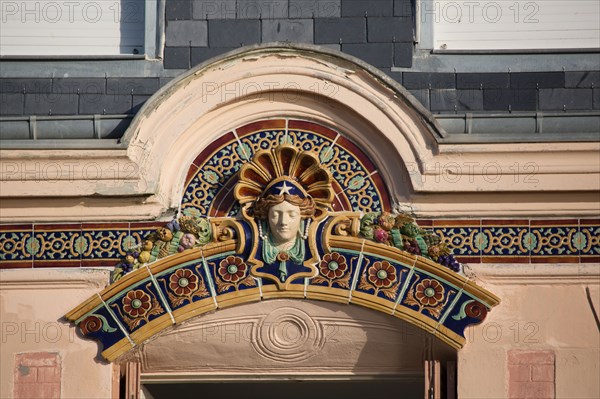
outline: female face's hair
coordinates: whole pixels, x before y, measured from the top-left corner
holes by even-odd
[[[269,210],[273,206],[281,203],[285,201],[289,202],[291,204],[299,207],[301,217],[310,217],[314,215],[315,211],[315,201],[310,197],[301,198],[297,195],[284,194],[280,195],[269,194],[268,196],[258,199],[254,206],[254,216],[260,219],[267,219]]]

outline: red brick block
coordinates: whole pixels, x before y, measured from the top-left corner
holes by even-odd
[[[553,351],[547,350],[508,350],[508,364],[520,364],[527,365],[538,364],[536,365],[546,364],[553,365],[555,360],[555,356]]]
[[[60,385],[51,383],[37,383],[35,384],[21,384],[15,387],[15,399],[60,399]]]
[[[54,353],[46,352],[40,352],[36,353],[24,353],[16,355],[16,360],[17,364],[30,367],[34,367],[55,366],[58,364],[58,354]]]
[[[554,383],[546,382],[521,382],[517,383],[511,383],[509,386],[509,399],[551,399],[555,398]]]
[[[60,399],[60,384],[58,383],[45,383],[41,384],[38,384],[42,386],[43,398]]]
[[[37,369],[38,377],[38,382],[55,383],[60,383],[60,370],[56,367],[41,367]]]
[[[43,352],[37,353],[29,353],[17,354],[15,357],[14,382],[14,388],[13,395],[15,399],[60,398],[61,384],[61,364],[59,355],[55,353]]]
[[[532,381],[545,382],[555,382],[555,369],[553,365],[534,365],[532,368]]]
[[[514,382],[528,382],[532,380],[531,366],[527,365],[509,365],[509,381]]]
[[[18,365],[15,371],[15,381],[17,380],[22,383],[35,383],[37,380],[37,367],[30,367],[16,364]]]
[[[555,356],[553,351],[545,350],[509,350],[507,358],[507,366],[509,378],[509,399],[550,399],[555,397]]]

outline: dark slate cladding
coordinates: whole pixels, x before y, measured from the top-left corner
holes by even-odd
[[[192,0],[167,0],[165,8],[166,20],[188,20],[192,19]]]
[[[432,73],[410,72],[403,73],[403,85],[408,89],[440,89],[455,88],[455,74],[451,73]]]
[[[367,20],[368,30],[367,32],[368,42],[413,42],[413,35],[412,18],[398,17],[369,17]]]
[[[164,65],[165,69],[186,69],[190,68],[190,47],[166,47],[164,51]]]
[[[539,92],[539,110],[565,110],[563,111],[592,109],[593,96],[592,89],[573,89],[558,88],[554,89],[541,89]]]
[[[600,88],[594,88],[593,91],[593,109],[598,110],[600,110]],[[599,129],[600,131],[600,126]]]
[[[394,16],[394,4],[393,0],[343,0],[341,6],[341,17],[366,16]]]
[[[5,79],[0,79],[0,93],[39,93],[50,92],[52,84],[52,79],[48,78],[29,78],[25,79],[21,78],[15,79],[7,79],[3,78]]]
[[[107,78],[107,88],[106,92],[109,94],[120,94],[143,95],[153,95],[159,88],[159,78]]]
[[[227,52],[235,49],[237,47],[200,47],[196,48],[191,48],[191,63],[192,67],[202,63],[212,58],[223,54]]]
[[[414,14],[415,3],[411,0],[394,0],[393,8],[394,10],[393,16],[409,17]]]
[[[79,107],[81,114],[124,114],[132,112],[132,95],[121,95],[116,94],[112,95],[84,95],[80,96],[80,102]]]
[[[510,84],[510,75],[507,73],[458,73],[456,76],[456,85],[457,89],[485,89],[494,88],[498,89],[503,88],[509,88]]]
[[[444,89],[433,89],[430,93],[430,108],[432,112],[456,112],[460,111],[465,112],[479,111],[483,110],[483,90],[466,90]]]
[[[288,14],[290,18],[340,18],[341,14],[341,0],[289,0],[289,9]]]
[[[382,67],[377,69],[384,73],[391,78],[396,81],[400,83],[402,80],[402,72],[398,72],[394,71],[391,70],[391,67]]]
[[[558,88],[565,87],[565,76],[564,72],[527,72],[523,73],[512,73],[510,76],[510,87],[516,89],[539,88]]]
[[[26,115],[74,115],[78,114],[79,104],[79,99],[80,95],[73,93],[27,93],[25,96],[25,100],[23,113]],[[93,95],[97,97],[99,95]]]
[[[493,111],[534,111],[537,107],[537,93],[536,89],[520,89],[516,90],[510,89],[485,89],[483,92],[483,100],[484,110]]]
[[[260,43],[261,31],[261,21],[257,19],[255,20],[210,20],[208,24],[209,47],[238,47],[251,44]]]
[[[236,0],[194,0],[192,4],[192,13],[193,19],[199,20],[204,19],[236,19]]]
[[[319,18],[314,20],[314,44],[332,44],[365,43],[367,38],[366,31],[366,23],[367,19],[363,17],[351,17],[347,18]]]
[[[289,0],[237,0],[237,14],[236,12],[237,19],[279,19],[288,18]]]
[[[370,43],[368,44],[341,44],[342,51],[363,60],[376,67],[388,67],[392,66],[393,60],[393,43]]]
[[[401,67],[408,68],[412,67],[413,43],[394,43],[394,56],[393,65],[396,67]],[[400,82],[402,80],[397,80]]]
[[[587,72],[565,72],[565,88],[600,88],[600,71]]]
[[[132,98],[132,104],[131,113],[137,113],[139,110],[150,97],[149,95],[133,95]]]
[[[244,45],[279,41],[309,43],[344,52],[375,66],[408,89],[425,107],[436,113],[533,111],[554,112],[572,112],[600,110],[600,66],[593,71],[543,72],[545,65],[538,65],[539,72],[487,72],[484,67],[471,73],[421,72],[414,61],[414,15],[416,0],[167,0],[165,12],[165,47],[162,56],[163,71],[134,78],[109,73],[85,77],[80,74],[76,77],[54,76],[50,71],[44,76],[8,77],[4,74],[0,81],[0,116],[136,113],[148,98],[181,72]],[[392,71],[394,67],[406,68],[404,72]]]
[[[52,80],[52,93],[64,94],[68,94],[72,93],[77,94],[102,94],[106,93],[106,79],[102,78],[56,78]]]
[[[265,42],[286,41],[290,42],[292,41],[304,43],[313,43],[314,41],[313,33],[314,31],[312,19],[274,19],[262,21],[262,41]]]
[[[25,95],[21,93],[10,93],[2,92],[0,95],[0,116],[14,116],[23,115],[24,105],[24,99]]]
[[[410,93],[426,108],[430,108],[430,100],[429,96],[430,94],[429,90],[411,90]]]
[[[207,46],[207,21],[167,21],[166,28],[166,42],[167,46]]]

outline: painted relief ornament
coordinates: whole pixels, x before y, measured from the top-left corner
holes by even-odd
[[[441,241],[440,237],[429,231],[420,228],[411,216],[403,213],[395,214],[388,212],[372,212],[364,215],[361,220],[360,225],[360,236],[378,243],[389,245],[408,252],[412,254],[425,257],[441,264],[456,272],[460,273],[462,268],[451,253],[448,247]]]
[[[178,307],[187,301],[191,303],[194,297],[198,297],[201,298],[209,296],[209,293],[197,267],[196,268],[196,273],[189,269],[185,268],[179,269],[173,272],[168,278],[162,277],[156,280],[163,285],[170,302],[173,307]]]
[[[417,275],[410,288],[404,301],[405,304],[418,307],[418,312],[420,313],[426,311],[434,318],[439,319],[442,311],[450,299],[457,292],[451,289],[447,291],[442,284],[435,279],[429,278],[425,278],[420,281],[421,277]]]
[[[169,222],[163,227],[159,227],[145,236],[141,243],[131,246],[126,254],[116,266],[111,277],[113,282],[118,280],[130,272],[138,269],[146,264],[169,255],[189,249],[205,245],[211,241],[212,237],[212,231],[210,222],[204,218],[192,216],[183,216],[178,219],[174,219]]]
[[[334,283],[343,288],[350,288],[350,279],[351,275],[346,258],[341,254],[337,252],[332,252],[324,255],[319,265],[319,274],[312,281],[315,283],[327,283],[330,288]]]
[[[288,286],[293,280],[304,277],[308,278],[316,276],[318,271],[315,265],[319,262],[314,234],[315,225],[326,216],[331,207],[334,195],[331,183],[332,178],[328,170],[321,167],[316,155],[307,151],[301,151],[292,145],[282,145],[270,150],[258,151],[251,161],[243,165],[239,173],[239,180],[234,190],[234,195],[242,207],[242,214],[252,227],[256,239],[248,261],[252,265],[251,274],[255,277],[265,278],[275,282],[280,289]]]
[[[131,332],[143,322],[148,322],[151,316],[157,316],[165,312],[154,294],[149,293],[150,287],[152,283],[145,284],[146,291],[142,289],[135,289],[128,291],[120,301],[108,305],[114,310],[116,310],[125,322]]]
[[[399,285],[399,276],[405,273],[407,270],[401,270],[399,274],[395,267],[391,265],[388,261],[376,261],[366,268],[366,273],[362,275],[361,280],[358,288],[367,291],[373,290],[375,296],[380,292],[389,299],[395,299]]]

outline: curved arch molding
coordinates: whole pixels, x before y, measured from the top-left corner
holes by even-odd
[[[85,336],[100,341],[103,347],[102,356],[108,361],[113,361],[133,348],[165,329],[199,315],[231,306],[275,298],[291,298],[337,302],[366,307],[400,318],[430,333],[457,350],[465,344],[464,331],[467,326],[480,323],[490,309],[499,303],[499,299],[463,276],[425,257],[414,255],[391,246],[370,241],[358,236],[360,214],[355,212],[340,212],[330,216],[320,223],[316,231],[320,261],[317,265],[318,273],[315,277],[297,279],[281,288],[268,279],[257,279],[250,275],[250,266],[245,262],[253,246],[244,244],[250,231],[247,223],[226,218],[212,218],[211,223],[215,236],[212,241],[200,248],[189,249],[166,257],[137,269],[90,298],[66,315],[67,319],[75,323]],[[229,265],[235,265],[241,272],[233,279],[225,273]],[[385,281],[371,278],[384,269],[387,275]],[[329,266],[334,261],[341,273],[332,273]],[[225,239],[232,234],[230,230],[234,230],[233,239]]]
[[[332,209],[336,211],[348,211],[373,212],[391,209],[390,194],[382,179],[380,171],[364,151],[346,136],[335,130],[314,122],[292,118],[274,118],[254,122],[233,129],[220,137],[198,155],[189,168],[180,207],[184,215],[193,216],[199,215],[208,217],[235,216],[240,209],[233,195],[233,188],[237,181],[237,173],[243,164],[250,160],[258,151],[272,148],[276,145],[291,145],[303,151],[308,151],[316,155],[321,165],[331,172],[333,179],[332,183],[335,194]]]
[[[115,282],[67,314],[66,318],[76,323],[84,335],[102,342],[104,359],[112,361],[163,330],[201,314],[230,306],[275,298],[290,298],[331,301],[366,307],[406,320],[457,349],[465,345],[464,330],[468,325],[480,323],[490,309],[499,303],[499,299],[460,274],[437,262],[447,250],[436,236],[418,227],[409,215],[390,213],[389,193],[372,161],[350,140],[334,130],[312,122],[286,118],[275,118],[247,124],[223,135],[200,153],[189,169],[183,190],[180,219],[148,235],[127,260],[115,269]],[[269,181],[283,179],[303,187],[328,187],[321,198],[319,211],[306,226],[303,244],[306,254],[302,263],[286,263],[286,278],[281,278],[275,265],[260,256],[264,238],[252,213],[253,196],[240,198],[240,193],[261,192]],[[122,274],[130,266],[134,271]]]

